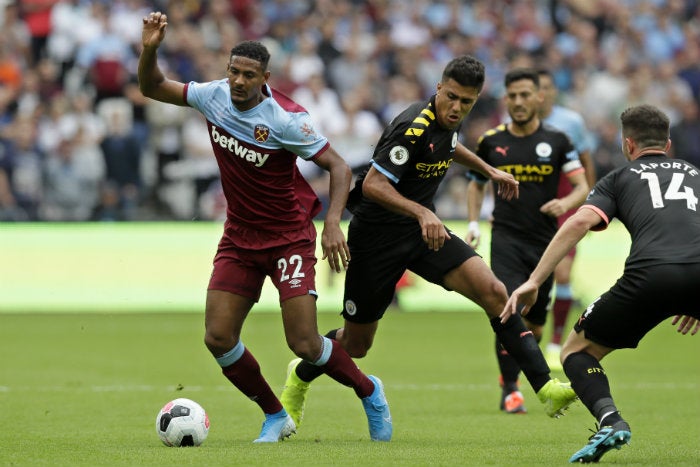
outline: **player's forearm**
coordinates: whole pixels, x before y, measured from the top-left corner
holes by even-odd
[[[575,209],[581,206],[586,199],[589,192],[588,184],[584,181],[585,182],[575,185],[570,193],[565,197],[561,199],[565,204],[567,210]]]
[[[455,160],[462,165],[472,170],[477,171],[490,179],[492,176],[494,168],[488,164],[476,154],[468,149],[460,143],[458,143],[455,149]]]
[[[568,253],[585,235],[589,229],[589,225],[578,216],[577,213],[566,221],[557,232],[547,247],[536,267],[530,275],[530,279],[541,286],[545,281],[553,272],[556,266]]]
[[[330,223],[339,224],[347,201],[352,177],[351,171],[346,164],[338,164],[329,170],[330,177],[329,186],[329,204],[324,222],[327,224]]]
[[[591,156],[589,152],[581,152],[580,155],[580,159],[585,171],[586,180],[589,186],[589,189],[595,185],[597,178],[595,167]]]
[[[160,69],[157,62],[157,47],[144,47],[139,58],[137,75],[138,77],[139,88],[144,96],[148,96],[152,95],[153,91],[165,80],[165,76]]]
[[[393,212],[417,219],[425,212],[428,208],[401,195],[385,177],[371,170],[363,184],[363,195],[385,208]]]

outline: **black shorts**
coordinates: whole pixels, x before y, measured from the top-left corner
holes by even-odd
[[[478,255],[466,242],[447,228],[451,238],[445,241],[444,247],[437,251],[430,250],[422,238],[420,226],[417,222],[407,225],[393,225],[365,223],[353,218],[348,227],[348,243],[351,255],[351,260],[345,277],[344,308],[342,315],[346,320],[357,323],[369,323],[380,320],[392,300],[397,283],[405,271],[409,270],[426,280],[444,287],[443,280],[446,274],[470,258]]]
[[[528,280],[539,261],[546,246],[529,243],[519,239],[493,232],[491,244],[491,267],[497,278],[503,282],[509,295],[518,287]],[[551,289],[555,278],[551,274],[539,289],[537,300],[528,313],[524,318],[531,323],[537,325],[544,325],[546,321]]]
[[[605,293],[588,306],[574,326],[576,332],[583,331],[586,338],[601,345],[614,349],[627,348],[636,348],[640,340],[654,327],[669,317],[676,315],[688,315],[700,319],[700,309],[697,304],[698,290],[700,290],[700,264],[651,265],[642,269],[626,270],[621,278]]]

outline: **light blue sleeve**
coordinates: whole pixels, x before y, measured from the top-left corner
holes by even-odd
[[[295,154],[305,160],[310,160],[329,144],[327,138],[316,131],[308,113],[304,112],[294,112],[289,114],[288,122],[280,139],[282,146]]]
[[[192,81],[188,85],[186,99],[188,104],[195,109],[206,115],[206,107],[205,103],[209,101],[216,86],[216,82],[199,83]]]

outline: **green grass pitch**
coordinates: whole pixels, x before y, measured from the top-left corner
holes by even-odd
[[[504,415],[497,410],[499,394],[491,328],[482,313],[402,312],[393,310],[381,322],[374,348],[358,365],[383,379],[394,419],[394,439],[389,443],[370,442],[362,406],[352,391],[323,376],[311,388],[306,417],[297,434],[277,445],[253,445],[263,419],[258,407],[229,385],[202,343],[203,317],[196,313],[0,314],[0,406],[1,410],[0,466],[483,466],[566,465],[569,456],[585,443],[595,422],[579,402],[559,420],[546,418],[529,385],[522,384],[529,413],[525,415]],[[700,336],[679,336],[668,320],[650,333],[637,350],[620,350],[604,360],[618,405],[633,428],[632,444],[604,456],[600,464],[644,466],[699,466],[700,460],[700,364],[697,355]],[[203,405],[212,420],[208,440],[199,448],[165,448],[154,431],[155,416],[164,403],[176,397],[190,397]],[[257,357],[270,384],[279,394],[288,362],[293,356],[285,345],[278,313],[252,313],[244,329],[243,340]],[[324,312],[319,318],[321,331],[340,325],[340,316]]]

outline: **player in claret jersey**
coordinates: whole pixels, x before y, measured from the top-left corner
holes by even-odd
[[[338,382],[352,388],[361,400],[369,421],[370,435],[373,440],[388,441],[392,434],[391,418],[381,381],[376,377],[363,374],[338,342],[319,335],[317,327],[315,277],[316,232],[312,219],[320,210],[320,202],[297,168],[297,157],[312,161],[330,173],[330,199],[321,240],[323,255],[338,273],[348,266],[349,250],[339,223],[350,186],[351,172],[346,163],[330,146],[326,138],[316,132],[306,111],[268,85],[270,54],[260,42],[245,41],[233,47],[226,69],[228,78],[202,83],[181,83],[166,78],[158,66],[156,51],[166,36],[167,16],[159,12],[151,12],[143,21],[142,46],[138,70],[140,89],[145,96],[167,103],[195,108],[206,117],[212,146],[220,171],[222,184],[227,203],[227,219],[214,261],[214,267],[207,291],[205,318],[205,344],[221,367],[224,375],[244,394],[259,405],[266,417],[256,442],[276,442],[289,436],[296,430],[295,424],[263,377],[258,363],[240,339],[244,320],[260,295],[265,277],[269,276],[278,290],[287,345],[297,356],[320,368]]]

